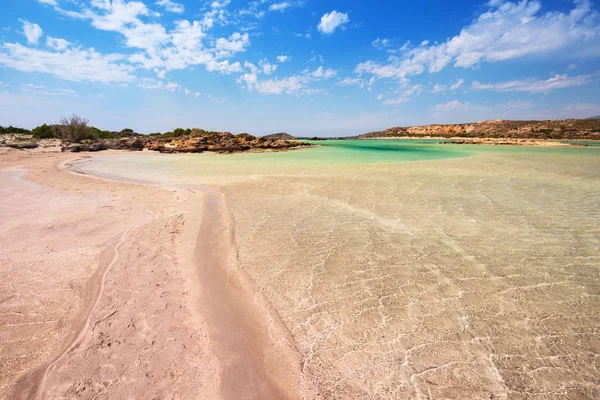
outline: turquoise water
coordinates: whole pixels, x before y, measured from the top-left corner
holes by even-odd
[[[176,184],[189,182],[190,178],[201,177],[203,182],[220,182],[224,179],[253,179],[259,176],[319,175],[328,170],[330,174],[337,170],[340,174],[359,174],[366,168],[418,162],[437,162],[447,160],[485,156],[519,159],[525,161],[554,159],[553,167],[558,171],[565,165],[594,162],[600,155],[600,147],[544,147],[522,146],[495,146],[448,144],[441,144],[437,141],[417,140],[328,140],[311,142],[317,146],[288,151],[223,154],[206,153],[200,154],[161,154],[153,152],[104,154],[78,165],[76,169],[82,172],[104,176],[146,182],[156,182]]]

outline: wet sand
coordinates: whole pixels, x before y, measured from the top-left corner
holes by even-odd
[[[109,398],[145,397],[152,398],[296,398],[299,367],[294,352],[283,343],[272,343],[267,333],[267,313],[259,312],[260,296],[247,290],[243,274],[228,275],[223,265],[234,255],[229,247],[231,232],[219,210],[207,204],[219,196],[186,188],[164,188],[111,181],[76,175],[63,170],[62,164],[74,156],[63,154],[39,154],[11,151],[0,157],[0,188],[2,225],[0,229],[0,276],[0,399]],[[212,275],[198,273],[209,267]]]

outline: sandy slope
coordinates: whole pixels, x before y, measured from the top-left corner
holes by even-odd
[[[218,270],[223,260],[205,257],[211,249],[197,249],[198,234],[212,235],[202,231],[203,208],[209,197],[201,191],[186,189],[169,189],[108,181],[70,174],[60,169],[60,165],[74,155],[44,154],[11,151],[0,155],[0,249],[0,394],[0,398],[225,398],[294,397],[295,364],[292,356],[285,363],[271,363],[263,353],[266,317],[259,312],[256,320],[242,322],[219,314],[223,310],[235,315],[245,314],[242,308],[251,293],[229,287],[227,274],[214,273],[209,277],[198,274],[198,264],[209,263]],[[210,242],[216,246],[227,246],[217,238],[229,233],[222,228]],[[257,332],[248,332],[248,326],[254,326]],[[280,379],[291,379],[291,386]]]

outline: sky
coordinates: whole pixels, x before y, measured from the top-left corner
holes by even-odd
[[[337,136],[356,134],[398,126],[470,122],[492,119],[548,119],[581,118],[600,115],[600,4],[589,0],[456,1],[428,0],[413,1],[393,0],[214,0],[4,0],[0,17],[0,125],[32,128],[43,123],[56,123],[62,115],[79,114],[101,129],[118,130],[129,128],[141,133],[165,132],[181,126],[262,135],[283,131],[294,135]]]

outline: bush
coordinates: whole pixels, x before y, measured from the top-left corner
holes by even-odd
[[[65,141],[77,143],[87,139],[93,139],[96,137],[93,130],[88,125],[88,120],[74,114],[70,117],[62,117],[60,123],[56,128],[56,136]]]
[[[44,124],[42,125],[37,127],[32,130],[32,132],[33,136],[37,139],[47,139],[54,138],[55,134],[53,128],[47,125],[48,124]]]
[[[0,134],[27,134],[31,132],[27,129],[15,127],[11,126],[5,127],[0,126]]]

